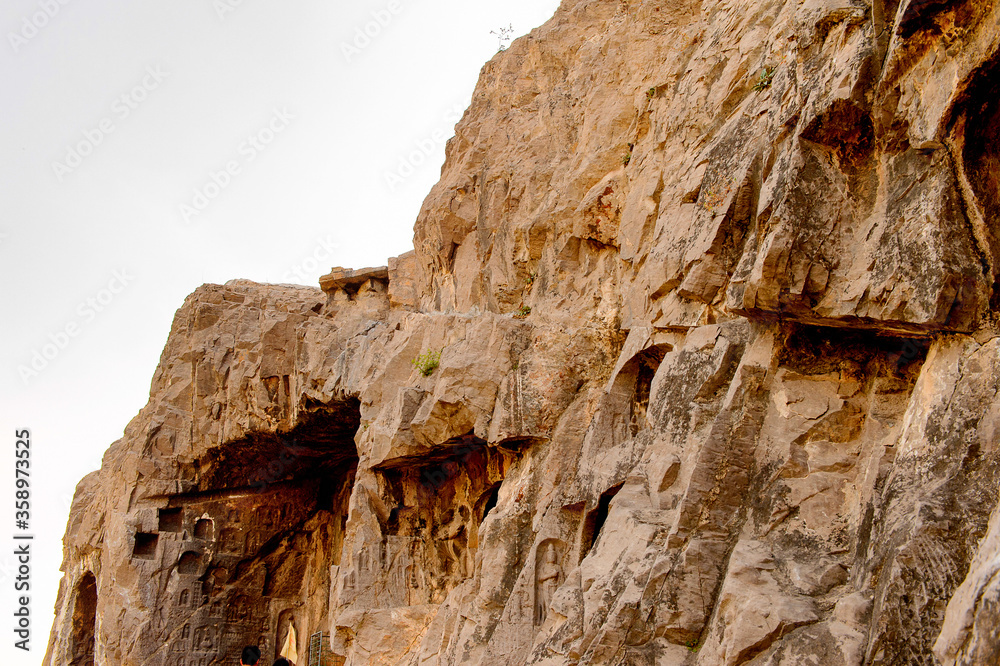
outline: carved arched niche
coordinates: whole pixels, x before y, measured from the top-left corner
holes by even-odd
[[[288,609],[280,612],[277,624],[275,638],[275,658],[282,656],[289,658],[293,658],[298,655],[299,648],[297,631],[295,625],[295,618],[292,610]]]
[[[980,235],[984,235],[989,250],[994,283],[992,308],[996,309],[1000,304],[1000,203],[1000,53],[997,53],[973,73],[955,105],[951,121],[951,139],[961,156],[961,170],[965,180],[963,184],[970,216],[981,225]]]
[[[497,504],[500,490],[502,482],[496,482],[481,495],[475,504],[475,513],[477,517],[477,521],[480,526],[489,513]]]
[[[194,530],[194,537],[198,539],[207,540],[212,540],[214,536],[214,521],[210,518],[201,518],[196,522]]]
[[[565,542],[555,538],[549,538],[540,542],[536,549],[535,554],[534,617],[536,626],[540,626],[545,622],[556,591],[560,585],[564,582],[566,574],[565,563],[565,556],[568,550]]]
[[[202,563],[202,557],[199,553],[192,551],[185,551],[179,559],[177,566],[177,570],[179,574],[189,575],[198,574]]]
[[[609,411],[618,414],[624,414],[626,419],[622,436],[635,437],[639,432],[647,427],[648,422],[647,415],[651,394],[651,388],[654,377],[667,352],[673,348],[670,344],[654,344],[637,351],[628,361],[623,364],[614,379],[609,392],[611,400],[621,405],[621,409]]]
[[[619,483],[602,493],[598,501],[597,506],[588,512],[583,523],[581,533],[580,561],[587,556],[598,541],[603,527],[610,512],[610,506],[611,502],[623,486],[623,483]]]
[[[87,572],[81,578],[76,587],[72,616],[71,657],[70,666],[94,666],[96,617],[97,601],[98,603],[96,578],[92,573]]]

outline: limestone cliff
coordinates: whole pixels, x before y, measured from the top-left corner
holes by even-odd
[[[179,309],[145,407],[77,491],[65,540],[64,572],[47,664],[230,665],[245,642],[262,645],[266,663],[284,648],[304,664],[725,664],[1000,664],[1000,449],[1000,343],[994,317],[1000,302],[1000,5],[990,0],[725,0],[566,0],[552,19],[485,65],[473,101],[448,145],[446,165],[415,223],[415,250],[378,269],[334,270],[317,289],[236,282],[201,287]]]

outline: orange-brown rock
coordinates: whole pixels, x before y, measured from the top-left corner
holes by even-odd
[[[377,269],[334,269],[318,289],[233,282],[199,288],[178,311],[145,407],[77,490],[65,541],[64,571],[47,664],[192,666],[232,662],[246,642],[305,664],[560,664],[727,665],[994,664],[1000,659],[1000,399],[1000,337],[995,326],[1000,268],[1000,96],[1000,3],[981,0],[955,2],[835,0],[698,2],[565,0],[553,18],[488,63],[415,226],[414,250]]]

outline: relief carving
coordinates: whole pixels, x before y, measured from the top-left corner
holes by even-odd
[[[547,616],[555,592],[563,581],[563,570],[560,563],[561,555],[558,540],[550,539],[542,542],[536,552],[535,616],[537,625],[543,624]]]
[[[231,625],[226,625],[223,631],[223,650],[228,653],[234,650],[240,650],[245,642],[242,639],[242,633],[238,628]]]
[[[443,543],[447,561],[446,565],[453,575],[460,580],[467,578],[471,575],[470,555],[468,546],[469,522],[472,514],[470,508],[464,504],[459,506],[457,510],[449,510],[444,514],[445,523],[439,527],[436,537]]]
[[[239,596],[234,599],[227,608],[226,613],[226,618],[229,623],[242,624],[248,622],[251,616],[251,612],[248,600],[245,596]]]
[[[230,527],[221,529],[219,541],[222,552],[241,555],[243,552],[243,541],[241,533],[235,528]]]
[[[212,625],[208,625],[197,628],[194,635],[193,650],[208,651],[213,650],[217,647],[216,636],[216,627]]]
[[[343,591],[346,593],[353,593],[356,589],[356,575],[355,570],[352,568],[345,571],[343,578]]]
[[[387,543],[389,550],[389,562],[387,579],[390,593],[396,605],[408,605],[421,602],[419,593],[423,586],[423,579],[422,544],[420,540],[410,537],[401,537],[389,536]]]
[[[294,616],[290,610],[286,610],[280,614],[277,625],[276,640],[275,644],[278,648],[280,654],[287,657],[296,652],[296,639],[295,620]]]
[[[501,454],[473,437],[456,446],[450,459],[427,466],[387,470],[383,474],[386,494],[372,503],[385,527],[386,564],[382,587],[378,585],[380,597],[371,601],[382,607],[444,602],[451,590],[475,575],[480,525],[483,518],[495,504],[504,475],[504,462]],[[366,591],[376,581],[368,582],[364,575],[365,567],[360,565],[358,584]]]

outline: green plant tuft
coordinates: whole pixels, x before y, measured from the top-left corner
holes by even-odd
[[[646,96],[648,100],[652,100],[654,96],[655,98],[656,93],[656,89],[655,87],[653,88],[649,88],[646,92]]]
[[[698,648],[700,647],[698,639],[693,639],[686,642],[685,645],[689,651],[693,652],[697,652]]]
[[[754,91],[761,92],[770,86],[776,71],[776,67],[772,66],[765,66],[762,70],[753,88]]]
[[[427,350],[412,361],[413,366],[424,376],[430,376],[439,365],[441,351],[435,351]]]
[[[631,160],[634,147],[634,143],[627,143],[628,152],[622,157],[621,162],[623,166],[628,166]]]
[[[531,306],[522,305],[519,309],[514,315],[515,318],[522,319],[526,318],[531,312]]]

